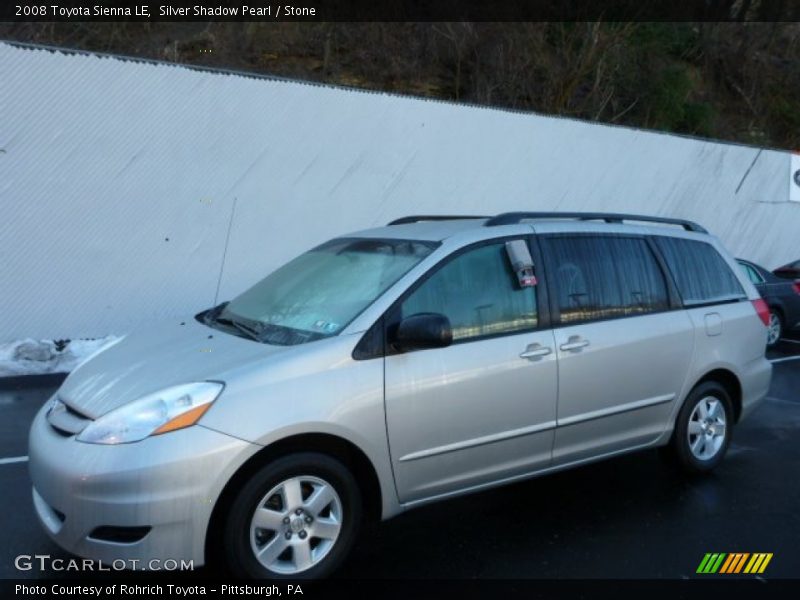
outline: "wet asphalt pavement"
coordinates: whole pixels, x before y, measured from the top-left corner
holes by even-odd
[[[774,361],[774,376],[769,396],[748,419],[737,427],[726,459],[711,476],[688,480],[654,449],[414,510],[384,523],[361,541],[338,576],[348,578],[691,578],[706,552],[774,552],[763,578],[800,578],[800,512],[800,335],[768,354]],[[0,508],[3,542],[0,546],[0,578],[46,578],[59,574],[15,570],[14,559],[19,554],[48,554],[54,557],[70,558],[49,540],[35,519],[26,462],[8,462],[26,455],[27,433],[34,414],[56,387],[21,387],[0,381]],[[186,579],[216,573],[203,568]]]

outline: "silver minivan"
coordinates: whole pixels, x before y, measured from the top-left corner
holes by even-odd
[[[220,553],[236,575],[270,578],[319,577],[331,573],[348,553],[363,522],[384,519],[423,504],[647,448],[665,446],[689,473],[709,472],[723,459],[734,428],[768,392],[772,367],[765,357],[769,309],[719,241],[694,222],[629,215],[573,213],[507,213],[492,217],[407,217],[381,227],[330,240],[289,262],[234,299],[185,320],[162,323],[132,333],[73,371],[32,423],[29,454],[35,509],[47,533],[68,552],[108,562],[128,559],[147,569],[168,559],[201,564]]]

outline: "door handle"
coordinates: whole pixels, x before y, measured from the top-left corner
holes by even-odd
[[[525,351],[519,355],[520,358],[529,359],[533,359],[540,358],[544,356],[548,355],[552,352],[551,348],[545,347],[538,344],[531,344]]]
[[[571,336],[568,341],[560,346],[561,351],[572,351],[579,350],[589,345],[589,340],[582,339],[578,336]]]

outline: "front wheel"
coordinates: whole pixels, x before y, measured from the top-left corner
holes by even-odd
[[[263,467],[246,483],[231,504],[224,531],[224,552],[231,570],[237,575],[255,578],[319,578],[327,576],[336,569],[352,547],[361,517],[361,499],[358,487],[350,471],[339,461],[327,455],[315,453],[299,453],[283,457]]]
[[[689,394],[678,416],[672,442],[672,450],[681,466],[690,473],[706,473],[715,468],[722,460],[730,442],[733,422],[732,402],[725,388],[716,382],[707,382],[698,386]]]

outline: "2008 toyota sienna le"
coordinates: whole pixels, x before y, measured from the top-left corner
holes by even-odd
[[[768,308],[719,241],[693,222],[631,215],[566,213],[507,213],[492,217],[406,217],[386,226],[334,239],[294,259],[237,297],[194,317],[135,332],[74,370],[32,423],[29,455],[35,508],[44,527],[56,542],[72,553],[102,560],[186,559],[202,565],[211,550],[220,550],[236,574],[255,577],[318,577],[330,573],[346,556],[364,519],[389,517],[422,504],[650,447],[668,446],[679,463],[691,473],[710,471],[723,459],[734,428],[767,393],[772,367],[765,357]]]

